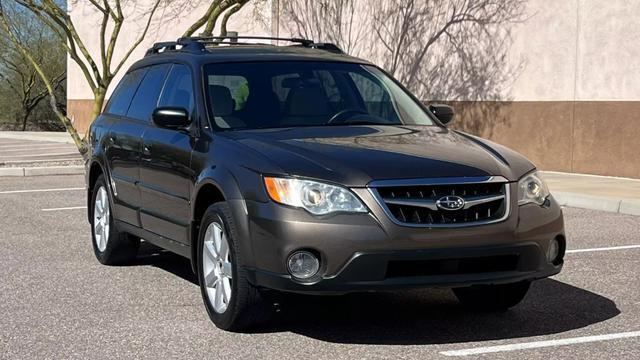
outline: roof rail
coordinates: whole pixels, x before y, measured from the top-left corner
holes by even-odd
[[[152,48],[148,49],[145,55],[145,56],[158,53],[169,50],[175,50],[177,45],[177,42],[158,42],[153,45]]]
[[[328,43],[316,43],[312,40],[299,38],[285,38],[257,36],[239,36],[232,35],[228,36],[194,37],[180,37],[177,41],[156,43],[146,52],[145,56],[163,53],[167,51],[181,51],[193,53],[203,53],[206,49],[206,45],[217,45],[221,44],[228,45],[268,45],[263,43],[239,42],[237,40],[265,40],[289,42],[296,44],[291,46],[297,46],[316,49],[323,50],[335,53],[342,54],[343,52],[339,47],[334,44]]]
[[[321,50],[323,50],[339,54],[343,54],[344,53],[341,48],[340,48],[336,45],[332,43],[314,43],[309,47]]]
[[[300,38],[282,38],[276,37],[254,36],[247,36],[227,35],[229,36],[191,37],[183,37],[178,39],[178,44],[184,44],[192,42],[200,42],[208,44],[214,43],[215,44],[223,43],[226,44],[237,44],[242,45],[247,43],[240,43],[236,41],[240,39],[245,40],[261,40],[284,41],[294,43],[298,43],[306,47],[310,47],[314,43],[313,40],[306,39]]]
[[[182,51],[194,53],[199,53],[204,52],[205,48],[203,44],[192,42],[194,43],[181,44],[175,41],[170,42],[163,42],[155,43],[151,48],[146,51],[145,57],[148,56],[163,53],[167,51]]]

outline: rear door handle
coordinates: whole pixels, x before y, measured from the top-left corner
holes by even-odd
[[[142,151],[142,155],[141,157],[142,161],[149,162],[151,161],[151,147],[147,145],[144,145]]]

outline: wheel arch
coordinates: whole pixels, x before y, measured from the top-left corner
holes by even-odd
[[[197,264],[197,246],[201,220],[208,207],[215,203],[227,201],[231,198],[238,196],[239,190],[234,178],[227,173],[228,176],[223,175],[219,170],[211,173],[202,175],[196,182],[193,193],[191,208],[190,238],[191,244],[191,263],[192,269],[196,274]]]
[[[87,177],[87,211],[88,221],[91,222],[92,200],[92,196],[93,188],[96,182],[100,175],[105,175],[106,179],[106,173],[101,163],[97,159],[93,159],[89,167],[89,171]]]

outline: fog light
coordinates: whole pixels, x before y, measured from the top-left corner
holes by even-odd
[[[318,272],[319,268],[319,260],[313,253],[306,251],[297,251],[292,254],[289,258],[287,263],[288,269],[292,276],[296,278],[303,279],[307,279],[313,276]]]
[[[547,261],[551,263],[555,263],[557,260],[560,250],[560,245],[557,239],[555,238],[550,241],[549,246],[547,250]]]

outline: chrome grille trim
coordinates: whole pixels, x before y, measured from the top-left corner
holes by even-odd
[[[386,198],[382,198],[385,204],[406,205],[406,206],[421,207],[427,208],[431,210],[438,211],[437,202],[429,199],[406,199]],[[463,209],[467,209],[473,206],[502,199],[506,197],[505,195],[497,195],[495,196],[476,196],[478,197],[465,198],[465,204]]]
[[[434,185],[452,185],[463,184],[486,183],[508,183],[507,179],[501,176],[482,176],[480,177],[449,177],[435,178],[413,179],[382,180],[374,180],[367,184],[367,188],[390,187],[411,186]]]
[[[509,217],[511,209],[511,185],[506,178],[499,176],[493,177],[471,177],[449,178],[418,179],[373,181],[367,185],[368,190],[390,220],[397,225],[406,227],[425,228],[459,228],[492,224],[504,221]],[[470,197],[465,199],[465,209],[485,203],[498,200],[503,199],[504,203],[504,214],[499,218],[487,220],[443,224],[413,223],[400,221],[391,211],[386,203],[418,207],[422,207],[430,210],[437,211],[436,202],[429,199],[391,199],[389,198],[383,199],[376,188],[391,187],[442,185],[481,184],[484,183],[503,183],[504,187],[503,194],[497,195]]]

